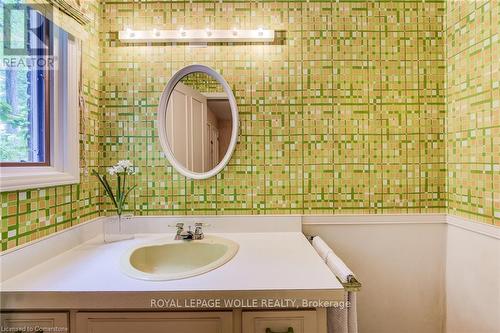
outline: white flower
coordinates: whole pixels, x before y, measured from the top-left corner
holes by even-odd
[[[125,170],[133,167],[133,165],[131,161],[127,160],[120,160],[117,164],[117,166],[120,166],[124,168]]]
[[[123,174],[125,173],[129,175],[133,175],[136,174],[137,170],[133,165],[131,161],[127,160],[120,160],[117,164],[111,167],[107,168],[108,173],[111,175],[119,174]]]

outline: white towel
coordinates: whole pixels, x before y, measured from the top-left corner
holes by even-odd
[[[357,308],[356,293],[351,291],[347,292],[344,300],[350,307],[332,307],[327,309],[327,325],[328,333],[358,333],[357,320]],[[312,241],[312,245],[333,273],[344,283],[348,282],[350,276],[354,277],[353,273],[345,264],[319,236],[315,236]]]
[[[326,263],[327,265],[332,271],[343,283],[347,283],[349,278],[347,277],[352,276],[353,278],[354,274],[337,255],[332,251],[328,255],[326,259]]]
[[[348,318],[349,314],[347,308],[342,306],[333,307],[327,308],[327,333],[351,333],[348,331],[349,327]],[[347,302],[347,296],[345,300]]]
[[[357,318],[356,292],[348,291],[344,299],[344,306],[340,306],[327,308],[327,333],[358,333]]]
[[[357,333],[358,331],[357,318],[357,307],[356,292],[352,291],[348,292],[348,300],[350,304],[350,306],[348,309],[348,333]]]
[[[327,257],[334,252],[332,250],[319,236],[315,236],[312,240],[312,244],[314,248],[323,260],[324,261],[326,262]]]

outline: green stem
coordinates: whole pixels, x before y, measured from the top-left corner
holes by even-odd
[[[122,206],[125,202],[124,197],[126,186],[126,178],[127,174],[125,172],[123,177],[122,192]]]
[[[121,188],[121,178],[120,173],[117,173],[117,201],[118,205],[117,210],[119,215],[121,215],[122,206],[121,203],[121,195],[122,197]]]
[[[133,186],[130,188],[128,190],[125,194],[124,197],[124,201],[125,201],[128,195],[136,186],[135,184],[134,186]]]
[[[103,186],[106,193],[111,199],[116,209],[118,210],[117,202],[109,184],[107,181],[106,177],[104,176],[99,175],[94,169],[92,173],[94,175],[95,175]]]
[[[106,190],[116,208],[118,208],[117,202],[114,194],[107,180],[106,176],[102,176],[103,182],[102,182],[105,187]]]

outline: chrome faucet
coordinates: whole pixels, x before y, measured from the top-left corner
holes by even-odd
[[[193,238],[189,238],[188,239],[189,235],[190,232],[192,237],[192,234],[189,229],[188,233],[184,231],[184,223],[177,223],[176,226],[177,229],[175,238],[173,239],[178,240],[192,239]]]
[[[184,231],[184,223],[177,223],[176,226],[177,230],[176,233],[175,240],[200,240],[204,238],[204,235],[202,229],[203,223],[195,223],[195,230],[194,234],[191,230],[191,226],[188,226],[188,231]]]
[[[202,229],[203,223],[195,223],[195,230],[193,239],[196,240],[200,240],[204,238],[204,235]]]

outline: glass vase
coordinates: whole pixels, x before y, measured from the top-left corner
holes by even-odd
[[[127,222],[125,221],[130,221],[130,218],[125,219],[122,215],[117,215],[109,218],[103,222],[103,228],[104,242],[108,243],[125,240],[129,240],[134,238],[133,233],[127,231],[127,229],[131,229],[126,227]]]

